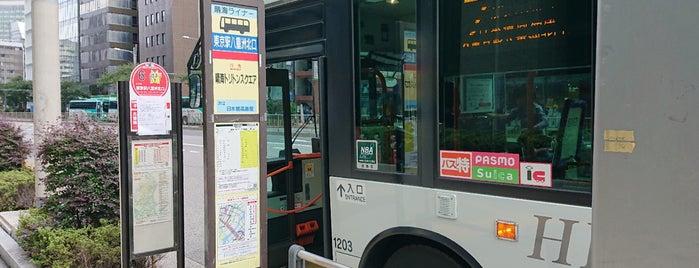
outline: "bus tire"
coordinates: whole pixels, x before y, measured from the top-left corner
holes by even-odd
[[[458,268],[463,267],[460,263],[449,255],[436,248],[427,245],[417,244],[411,244],[402,247],[393,252],[387,259],[383,267],[386,268],[411,267],[423,267]]]

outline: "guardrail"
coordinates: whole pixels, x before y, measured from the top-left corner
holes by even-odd
[[[299,245],[293,244],[289,249],[288,268],[305,268],[305,262],[307,261],[320,266],[328,268],[350,268],[350,267],[337,263],[329,259],[316,255],[305,250],[305,248]]]
[[[7,120],[24,121],[32,121],[33,119],[33,113],[31,112],[0,112],[0,118]],[[63,120],[70,119],[75,119],[70,117],[68,112],[64,112],[60,114]],[[116,118],[110,117],[103,121],[110,122],[116,122]],[[87,114],[83,117],[87,118]]]
[[[33,120],[33,113],[29,112],[0,112],[0,118],[12,120],[24,120],[29,121]]]

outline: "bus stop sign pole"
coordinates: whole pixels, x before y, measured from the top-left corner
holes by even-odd
[[[184,267],[184,237],[182,161],[181,96],[181,83],[171,84],[167,72],[156,63],[146,62],[135,67],[128,82],[118,82],[119,94],[120,178],[122,249],[122,267],[131,267],[134,261],[139,258],[173,251],[177,251],[177,267]]]
[[[205,213],[205,267],[267,267],[266,178],[266,147],[265,103],[266,87],[264,45],[264,2],[257,0],[231,0],[217,1],[205,0],[200,2],[202,43],[202,82],[204,94],[204,167],[206,208]]]

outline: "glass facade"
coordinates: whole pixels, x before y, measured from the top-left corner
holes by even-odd
[[[0,41],[11,41],[11,31],[12,23],[19,21],[24,21],[24,5],[25,5],[24,1],[0,1]]]
[[[79,23],[78,4],[78,0],[60,0],[58,4],[59,6],[59,27],[60,65],[61,81],[80,81],[79,70],[80,66],[79,61],[79,33],[78,29]]]

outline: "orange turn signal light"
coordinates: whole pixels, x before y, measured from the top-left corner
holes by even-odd
[[[512,222],[504,221],[500,220],[496,220],[496,224],[497,238],[507,240],[516,241],[517,239],[517,229],[518,227],[516,223]]]

